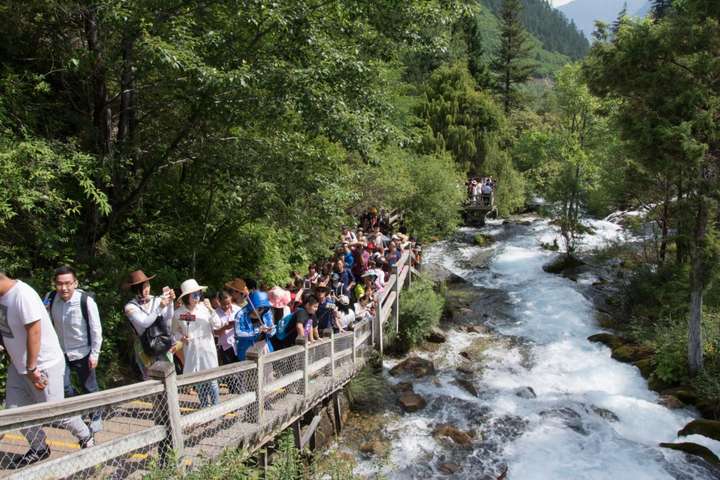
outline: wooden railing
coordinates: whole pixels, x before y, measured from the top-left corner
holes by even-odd
[[[375,318],[357,322],[352,330],[309,343],[300,338],[295,346],[264,355],[248,353],[248,360],[192,374],[176,376],[174,366],[167,362],[158,362],[150,370],[152,380],[59,401],[0,411],[0,432],[4,437],[0,442],[0,477],[15,479],[88,478],[123,478],[145,472],[152,461],[166,462],[172,459],[194,464],[215,457],[228,447],[241,447],[254,451],[285,429],[298,423],[300,418],[315,405],[336,394],[366,362],[374,346],[383,354],[383,330],[389,321],[394,331],[398,329],[401,292],[417,272],[410,264],[409,252],[405,252],[393,271],[377,301]],[[53,454],[48,460],[17,470],[11,469],[11,458],[28,449],[24,440],[16,431],[41,426],[47,434]],[[80,451],[69,433],[58,426],[63,420],[77,416],[99,415],[103,416],[104,430],[96,435],[97,445]],[[211,406],[201,399],[216,387],[220,400]]]

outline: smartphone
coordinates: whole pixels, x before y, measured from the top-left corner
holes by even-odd
[[[306,279],[305,278],[303,285],[303,289],[307,290],[311,288],[311,284],[310,280]]]

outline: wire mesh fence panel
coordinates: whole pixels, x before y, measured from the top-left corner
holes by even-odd
[[[256,421],[257,413],[256,393],[257,383],[257,368],[253,362],[243,362],[221,368],[214,376],[202,378],[188,383],[188,378],[180,378],[178,390],[181,407],[182,423],[186,458],[194,465],[220,455],[225,447],[240,446],[257,428]]]
[[[280,415],[289,414],[302,404],[303,400],[304,370],[303,372],[305,353],[304,347],[293,347],[263,357],[263,394],[264,400],[263,404],[265,415],[264,422],[274,422]]]
[[[353,345],[354,337],[352,332],[340,334],[335,336],[334,341],[335,365],[335,379],[336,383],[340,382],[346,379],[352,374],[354,366],[353,363]]]
[[[22,422],[22,428],[15,430],[6,429],[0,440],[0,478],[54,478],[93,479],[141,477],[158,457],[159,445],[166,436],[165,424],[167,416],[167,403],[162,392],[138,397],[132,400],[89,408],[64,416],[60,414],[54,415],[51,406],[47,407],[49,419],[32,422]],[[87,436],[93,431],[92,441]]]

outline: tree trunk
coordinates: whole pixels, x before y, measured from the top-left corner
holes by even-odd
[[[690,276],[690,287],[691,291],[688,342],[688,364],[691,375],[698,373],[703,367],[702,311],[703,307],[703,294],[705,287],[705,276],[704,255],[708,217],[708,208],[703,194],[699,193],[697,197],[697,207],[693,232],[692,262]]]
[[[661,222],[661,240],[659,252],[659,263],[664,264],[666,259],[667,251],[667,243],[669,226],[670,206],[671,199],[670,194],[670,182],[666,180],[664,183],[665,194]]]

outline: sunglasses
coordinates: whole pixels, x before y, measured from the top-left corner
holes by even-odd
[[[198,301],[202,299],[202,293],[200,292],[193,292],[191,295],[191,296],[193,299]]]

